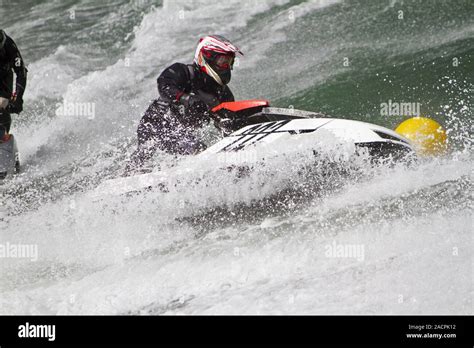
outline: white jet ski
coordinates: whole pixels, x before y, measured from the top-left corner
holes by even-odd
[[[198,155],[207,157],[221,153],[229,152],[244,151],[255,145],[264,144],[272,144],[277,147],[281,138],[290,135],[297,135],[316,138],[327,132],[331,133],[340,140],[368,150],[369,155],[374,158],[389,157],[394,160],[402,160],[408,155],[415,155],[414,147],[408,139],[387,128],[368,123],[351,120],[330,118],[323,114],[299,110],[270,107],[267,100],[248,100],[247,101],[229,102],[223,103],[212,109],[213,118],[220,123],[225,137]],[[155,188],[163,190],[166,180],[166,173],[157,172],[142,174],[109,180],[101,184],[95,191],[93,196],[99,199],[104,195],[110,194],[115,195],[131,193]],[[281,151],[285,151],[284,147]]]
[[[11,174],[15,174],[20,172],[20,162],[18,149],[15,137],[13,135],[4,133],[3,129],[0,129],[0,180],[5,179],[7,175]]]
[[[273,143],[277,145],[280,138],[284,135],[297,135],[306,134],[305,136],[316,138],[323,132],[329,132],[339,139],[353,144],[359,148],[366,148],[372,157],[391,157],[395,160],[403,158],[409,154],[414,154],[414,148],[408,139],[389,129],[369,123],[351,120],[331,118],[323,114],[299,110],[269,107],[268,101],[263,100],[224,103],[213,109],[222,119],[228,119],[231,124],[233,119],[240,124],[241,128],[225,137],[220,141],[201,153],[206,154],[224,152],[241,151],[256,144],[268,144]]]

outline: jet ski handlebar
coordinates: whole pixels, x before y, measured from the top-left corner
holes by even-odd
[[[217,128],[221,129],[222,132],[227,135],[238,129],[239,129],[248,124],[248,118],[262,111],[263,108],[269,106],[269,102],[266,100],[243,100],[245,101],[225,102],[220,104],[212,108],[210,114],[214,121]]]
[[[278,121],[296,119],[319,118],[328,118],[328,116],[321,113],[299,110],[292,108],[275,108],[270,106],[268,100],[248,100],[232,102],[224,102],[212,108],[210,114],[214,120],[216,127],[220,128],[224,134],[229,134],[243,127],[250,125],[274,121]]]

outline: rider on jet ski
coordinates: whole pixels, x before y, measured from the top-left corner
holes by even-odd
[[[0,139],[10,131],[11,119],[10,113],[15,113],[19,114],[23,109],[23,95],[25,90],[27,79],[27,71],[18,48],[13,40],[4,31],[0,29]],[[13,71],[16,75],[16,86],[15,91],[13,91]]]
[[[157,149],[173,154],[195,154],[205,149],[205,145],[194,134],[195,130],[210,122],[211,118],[209,110],[223,102],[234,101],[234,96],[227,85],[230,81],[234,60],[237,52],[242,55],[241,50],[222,36],[212,35],[200,39],[195,55],[193,64],[176,63],[165,69],[157,79],[159,98],[153,101],[146,111],[140,122],[137,132],[138,136],[138,148],[134,153],[126,169],[127,172],[141,166],[153,156]]]

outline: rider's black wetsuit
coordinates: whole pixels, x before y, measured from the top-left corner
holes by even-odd
[[[23,101],[22,99],[24,91],[26,87],[27,79],[27,70],[25,66],[21,55],[13,39],[6,35],[6,40],[4,46],[0,50],[0,97],[10,100],[13,92],[13,73],[16,73],[16,102],[9,104],[6,109],[0,109],[0,127],[3,127],[8,133],[11,123],[11,118],[10,113],[21,113]]]
[[[138,149],[132,156],[132,165],[139,167],[152,157],[156,150],[160,149],[172,154],[194,154],[205,149],[205,145],[195,136],[194,131],[211,121],[208,111],[213,107],[223,102],[234,101],[234,97],[228,86],[221,86],[194,64],[190,65],[175,63],[163,71],[157,80],[158,86],[159,98],[153,101],[146,111],[138,127]],[[192,105],[187,107],[182,102],[181,96],[194,93],[200,99]]]

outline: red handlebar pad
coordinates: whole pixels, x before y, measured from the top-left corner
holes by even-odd
[[[262,107],[269,106],[269,102],[266,100],[246,100],[242,101],[230,102],[225,102],[218,105],[211,110],[213,112],[217,112],[222,109],[225,109],[229,111],[236,112],[241,111],[247,109],[258,107]]]

